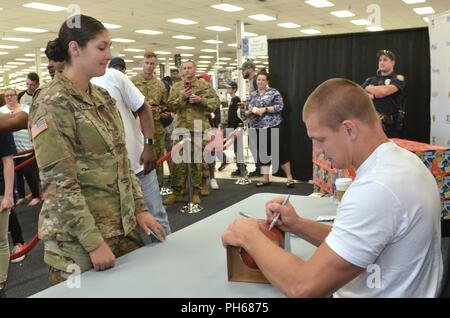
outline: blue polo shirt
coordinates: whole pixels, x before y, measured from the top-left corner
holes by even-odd
[[[0,158],[1,158],[12,155],[16,153],[16,149],[12,133],[0,133]],[[1,159],[0,162],[0,196],[4,196],[5,186],[3,172],[3,164]]]

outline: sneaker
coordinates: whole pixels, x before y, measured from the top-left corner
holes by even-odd
[[[19,253],[24,248],[24,244],[20,243],[16,245],[15,245],[12,250],[11,254]],[[11,260],[11,263],[18,263],[22,261],[23,261],[26,256],[26,254],[23,255],[15,259]]]
[[[213,177],[210,181],[210,183],[211,189],[218,190],[219,188],[219,186],[216,179],[214,178]]]
[[[230,164],[228,163],[224,161],[225,162],[221,162],[223,163],[219,166],[218,171],[222,171]]]

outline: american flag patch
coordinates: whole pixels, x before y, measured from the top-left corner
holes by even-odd
[[[32,126],[31,131],[32,135],[32,139],[36,138],[37,136],[47,129],[48,129],[48,126],[46,122],[45,117],[42,117]]]

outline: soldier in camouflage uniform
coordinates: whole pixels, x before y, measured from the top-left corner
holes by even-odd
[[[148,212],[143,200],[139,181],[131,169],[125,145],[124,128],[115,102],[105,90],[89,83],[90,78],[103,75],[108,61],[111,57],[109,33],[100,22],[90,17],[81,15],[76,17],[81,24],[81,28],[70,28],[68,22],[62,24],[57,41],[58,52],[55,56],[55,61],[66,61],[66,68],[34,100],[34,111],[30,118],[29,124],[43,188],[44,202],[39,217],[39,236],[44,242],[45,248],[44,261],[50,266],[49,281],[53,284],[66,280],[77,267],[82,272],[93,267],[97,270],[105,270],[115,265],[115,258],[139,248],[143,244],[137,229],[137,224],[149,235],[149,227],[163,240],[165,231]],[[68,45],[74,42],[78,43],[76,47]]]
[[[142,64],[142,72],[130,79],[136,87],[140,90],[145,97],[145,101],[151,106],[154,123],[154,138],[156,155],[159,160],[165,153],[164,141],[165,139],[165,130],[160,120],[160,113],[163,112],[167,109],[166,104],[167,102],[165,92],[164,85],[158,78],[154,77],[154,71],[157,64],[157,55],[152,52],[145,52]],[[162,187],[163,183],[163,165],[156,167],[159,186]]]
[[[177,114],[177,119],[175,128],[184,128],[190,131],[192,140],[191,147],[192,174],[193,192],[193,202],[200,205],[200,194],[202,183],[202,163],[194,163],[194,121],[200,121],[202,125],[202,131],[196,132],[201,134],[211,127],[205,115],[206,112],[213,112],[220,102],[217,95],[209,84],[204,81],[199,80],[195,77],[196,69],[195,62],[189,61],[182,64],[183,81],[174,84],[170,92],[168,103],[169,110]],[[174,164],[172,183],[174,193],[164,201],[164,204],[169,205],[173,203],[182,201],[183,197],[183,191],[186,182],[185,163],[180,164]],[[206,142],[203,140],[203,148]]]

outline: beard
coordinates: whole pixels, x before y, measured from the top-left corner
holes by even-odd
[[[249,74],[247,73],[246,72],[243,76],[244,79],[248,79],[249,78]]]

